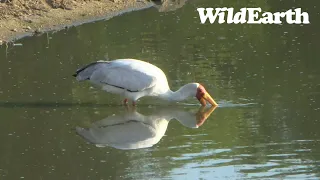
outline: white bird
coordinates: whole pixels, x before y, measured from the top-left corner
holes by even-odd
[[[73,76],[79,81],[83,81],[88,80],[94,84],[99,86],[104,90],[110,93],[119,94],[125,97],[124,103],[127,103],[128,99],[132,100],[134,106],[139,98],[146,96],[155,96],[170,101],[181,101],[186,99],[189,97],[196,97],[204,107],[207,101],[213,106],[219,106],[217,104],[202,85],[198,83],[190,83],[183,86],[177,91],[174,92],[170,90],[166,76],[162,70],[156,66],[144,61],[133,59],[117,59],[119,60],[107,61],[99,61],[91,63],[77,70]]]
[[[214,110],[216,107],[213,106],[205,111],[204,107],[200,108],[197,113],[188,112],[188,111],[169,108],[157,110],[156,112],[148,116],[143,115],[134,110],[134,111],[127,110],[126,112],[119,115],[110,116],[102,120],[95,122],[88,128],[76,127],[77,133],[90,143],[94,144],[98,147],[103,147],[110,146],[119,149],[135,149],[151,147],[159,142],[164,135],[167,129],[169,121],[172,119],[176,119],[184,126],[191,128],[197,128],[202,125]]]

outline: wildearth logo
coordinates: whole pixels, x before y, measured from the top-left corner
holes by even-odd
[[[291,9],[285,12],[277,12],[273,13],[269,12],[264,12],[261,14],[262,11],[261,8],[241,8],[239,12],[234,13],[234,8],[229,8],[223,7],[225,8],[215,8],[215,12],[213,15],[214,8],[197,8],[198,13],[199,11],[200,20],[202,24],[206,23],[207,19],[212,25],[216,20],[218,16],[218,23],[221,24],[226,22],[228,24],[237,24],[241,23],[242,24],[246,23],[251,24],[282,24],[282,20],[285,19],[288,24],[310,24],[309,19],[309,14],[306,12],[302,12],[301,8],[297,8],[293,10]]]

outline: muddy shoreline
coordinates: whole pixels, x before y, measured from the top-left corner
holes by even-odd
[[[65,28],[95,21],[100,20],[109,19],[115,16],[120,15],[124,13],[143,9],[148,8],[153,6],[154,4],[146,0],[142,0],[138,1],[134,0],[120,1],[111,1],[107,0],[105,1],[92,1],[84,2],[75,6],[71,9],[55,8],[49,8],[45,11],[33,11],[27,15],[23,15],[16,17],[16,15],[8,15],[8,17],[0,19],[0,45],[5,44],[8,42],[13,42],[26,36],[30,36],[50,31],[56,31]],[[0,3],[0,13],[5,10],[3,7],[7,7],[2,3]]]

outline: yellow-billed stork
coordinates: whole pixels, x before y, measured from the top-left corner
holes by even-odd
[[[205,106],[207,101],[213,106],[218,106],[218,105],[202,85],[198,83],[189,83],[183,86],[178,90],[174,92],[170,90],[166,76],[162,70],[154,65],[140,60],[132,59],[119,59],[111,61],[99,61],[91,63],[77,70],[73,76],[79,81],[83,81],[88,80],[94,84],[100,86],[104,90],[108,92],[121,95],[125,97],[124,103],[127,103],[127,99],[132,100],[134,106],[139,98],[146,96],[155,96],[170,101],[181,101],[186,99],[189,97],[195,97],[198,99],[202,106]]]

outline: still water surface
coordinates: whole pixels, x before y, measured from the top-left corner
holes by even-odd
[[[107,21],[96,22],[36,37],[25,38],[19,41],[23,46],[0,47],[0,112],[1,116],[0,127],[0,179],[30,179],[34,180],[67,179],[243,179],[320,179],[320,90],[319,23],[316,19],[320,5],[319,1],[279,1],[273,0],[239,1],[233,0],[225,1],[199,0],[190,2],[175,11],[160,13],[155,9],[149,9],[120,16]],[[146,60],[160,67],[167,74],[170,85],[174,91],[185,83],[197,81],[203,84],[221,106],[213,111],[209,117],[198,127],[199,120],[197,100],[193,99],[177,104],[171,104],[151,98],[140,99],[136,111],[119,106],[122,98],[93,89],[89,83],[77,83],[71,76],[79,66],[107,57],[113,59],[129,57]],[[282,11],[295,7],[300,7],[309,12],[311,25],[230,25],[224,24],[200,25],[196,7],[245,7],[249,4],[254,7],[260,7],[267,11]],[[86,137],[81,131],[88,130],[96,128],[94,139]]]

